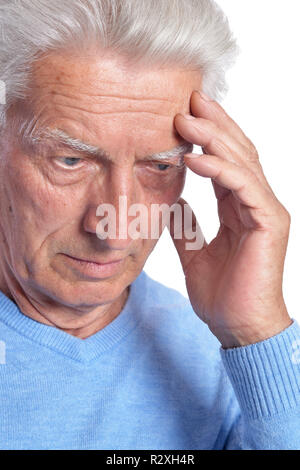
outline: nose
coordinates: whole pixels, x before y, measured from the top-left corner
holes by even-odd
[[[84,228],[86,232],[93,233],[103,247],[112,250],[116,250],[129,251],[131,246],[135,243],[135,239],[130,236],[130,224],[135,217],[128,215],[129,210],[131,205],[138,202],[138,190],[136,181],[135,181],[132,169],[119,167],[111,171],[111,174],[107,181],[97,185],[91,189],[88,206],[84,218]]]

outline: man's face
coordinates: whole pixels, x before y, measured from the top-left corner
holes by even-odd
[[[164,162],[146,161],[145,158],[176,147],[184,142],[174,128],[174,118],[177,113],[189,113],[191,92],[201,86],[200,73],[176,68],[136,68],[124,64],[120,57],[106,55],[100,58],[95,55],[80,57],[53,54],[37,62],[34,68],[32,93],[29,108],[36,115],[35,130],[58,129],[69,136],[104,150],[109,156],[109,160],[93,156],[68,148],[62,144],[51,145],[48,140],[42,141],[37,151],[20,144],[14,134],[8,138],[1,159],[1,186],[0,193],[2,257],[23,290],[31,295],[38,295],[67,306],[91,308],[113,302],[140,273],[157,240],[122,238],[111,239],[101,240],[97,237],[96,228],[100,220],[96,215],[97,206],[106,202],[116,207],[118,229],[119,219],[119,196],[126,196],[128,205],[142,203],[150,210],[151,204],[174,204],[182,194],[185,178],[185,169],[175,167],[181,159],[173,159],[171,168],[158,166]],[[70,257],[105,263],[121,259],[119,266],[101,277],[86,270]]]

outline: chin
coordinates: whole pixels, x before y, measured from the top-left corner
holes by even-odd
[[[39,300],[44,304],[63,305],[71,307],[81,306],[95,306],[112,302],[116,300],[124,291],[131,281],[127,282],[128,274],[124,273],[118,276],[107,279],[100,280],[76,279],[63,278],[60,273],[54,272],[52,269],[51,272],[45,270],[41,277],[37,276],[30,281],[30,294],[34,299]]]
[[[120,297],[128,285],[118,280],[113,281],[110,279],[95,283],[82,282],[74,285],[68,285],[67,282],[65,286],[61,285],[61,292],[56,292],[57,300],[71,306],[78,306],[82,305],[91,306],[105,305],[115,301]]]

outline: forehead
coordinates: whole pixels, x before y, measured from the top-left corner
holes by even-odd
[[[81,54],[53,53],[45,56],[35,63],[33,69],[34,84],[37,91],[42,92],[47,88],[60,87],[74,87],[74,92],[89,93],[93,90],[95,98],[98,93],[117,98],[118,96],[134,100],[156,100],[177,103],[184,100],[189,96],[190,90],[194,86],[201,87],[201,79],[199,71],[188,70],[176,65],[163,66],[155,65],[148,67],[144,65],[130,62],[124,57],[116,53],[92,51],[83,55]]]
[[[63,129],[81,139],[87,139],[97,145],[96,136],[109,142],[109,146],[142,145],[146,142],[152,142],[152,151],[158,151],[175,146],[183,142],[174,127],[174,118],[177,113],[190,113],[190,97],[193,90],[201,88],[201,78],[199,72],[186,70],[177,66],[155,66],[149,67],[129,63],[124,57],[107,52],[103,53],[93,51],[82,55],[69,55],[65,52],[47,55],[35,63],[33,71],[33,102],[38,111],[40,124]]]

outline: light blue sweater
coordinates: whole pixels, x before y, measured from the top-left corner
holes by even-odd
[[[129,450],[264,449],[300,449],[300,328],[297,322],[275,337],[254,345],[224,351],[206,326],[194,313],[188,300],[172,289],[167,288],[152,279],[143,271],[131,286],[129,298],[120,315],[104,329],[84,341],[55,328],[37,322],[25,316],[9,298],[0,292],[0,449],[84,449]]]

